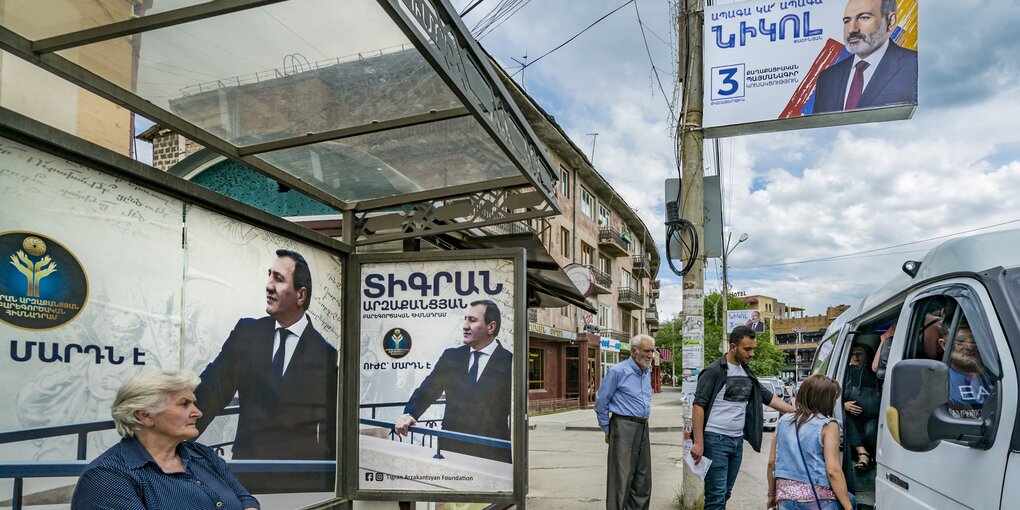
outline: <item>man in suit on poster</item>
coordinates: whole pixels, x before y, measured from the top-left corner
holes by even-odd
[[[197,404],[204,413],[197,426],[203,431],[217,414],[229,403],[236,392],[239,398],[240,410],[236,435],[232,450],[234,459],[305,460],[336,460],[337,351],[313,327],[306,313],[311,297],[312,281],[309,267],[303,256],[296,252],[280,249],[270,269],[266,288],[267,316],[259,319],[245,318],[238,321],[216,358],[201,374],[201,382],[195,391]],[[239,473],[238,478],[250,491],[262,493],[285,492],[334,491],[335,473]]]
[[[463,328],[463,345],[445,350],[432,371],[414,392],[404,408],[404,414],[396,420],[394,429],[401,435],[407,435],[410,426],[445,392],[446,401],[442,429],[457,432],[506,440],[510,440],[510,414],[512,398],[512,353],[496,339],[501,321],[499,308],[494,302],[487,300],[473,301],[465,314]],[[439,439],[440,449],[511,463],[511,450],[448,439]]]
[[[746,321],[745,325],[753,331],[756,332],[764,332],[764,324],[761,320],[760,312],[756,311],[752,311],[751,318]]]
[[[816,86],[813,113],[847,111],[900,104],[916,104],[918,67],[917,52],[897,46],[890,37],[898,22],[896,0],[849,0],[846,6],[843,19],[845,47],[853,56],[834,64],[820,73]]]

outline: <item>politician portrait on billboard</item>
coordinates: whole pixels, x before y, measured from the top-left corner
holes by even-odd
[[[752,1],[706,6],[704,32],[706,136],[727,136],[790,129],[910,118],[917,103],[918,55],[917,51],[918,11],[917,0],[839,0],[834,2],[810,0]]]
[[[515,317],[515,264],[513,259],[481,259],[362,264],[360,386],[359,482],[362,490],[509,492],[513,489],[511,434],[513,424]]]

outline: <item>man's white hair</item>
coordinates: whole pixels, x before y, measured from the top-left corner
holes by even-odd
[[[654,349],[655,345],[655,340],[652,336],[645,334],[640,334],[632,337],[630,343],[632,350],[638,348],[638,344],[643,340],[649,341]]]

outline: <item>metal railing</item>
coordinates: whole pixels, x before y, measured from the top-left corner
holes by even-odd
[[[603,252],[611,255],[620,256],[626,255],[630,249],[630,241],[624,238],[622,234],[618,231],[609,227],[604,227],[599,229],[599,244]]]
[[[609,292],[612,286],[612,278],[610,274],[603,271],[593,265],[587,265],[593,275],[596,291],[602,291],[598,293],[604,294]]]
[[[620,287],[618,290],[618,305],[624,308],[636,309],[644,306],[644,295],[631,287]]]
[[[629,342],[630,336],[625,332],[617,330],[609,329],[601,329],[600,334],[601,338],[607,338],[625,343]]]
[[[632,267],[635,272],[643,272],[647,276],[651,277],[651,264],[650,260],[647,256],[643,255],[636,255],[632,257]]]
[[[31,478],[79,477],[88,465],[87,456],[88,435],[93,432],[99,432],[114,429],[116,424],[111,420],[98,421],[28,429],[0,433],[0,444],[6,444],[73,435],[77,435],[76,460],[60,462],[0,462],[0,479],[10,478],[14,480],[11,502],[12,510],[19,510],[23,509],[24,489],[24,479]],[[336,472],[336,462],[332,460],[228,460],[227,464],[233,472]],[[232,405],[220,412],[217,416],[226,416],[239,414],[239,406]],[[222,455],[224,446],[234,444],[230,442],[207,445]]]

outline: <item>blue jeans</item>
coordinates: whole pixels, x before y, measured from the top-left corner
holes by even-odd
[[[732,437],[709,432],[705,432],[703,456],[713,460],[705,477],[705,510],[725,510],[727,501],[730,497],[741,465],[743,448],[743,437]]]
[[[821,500],[822,507],[819,507],[815,501],[806,502],[787,500],[779,500],[777,506],[779,510],[841,510],[842,508],[838,500]]]

